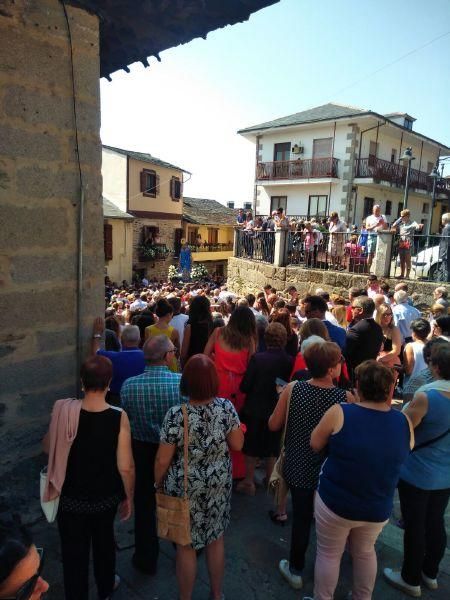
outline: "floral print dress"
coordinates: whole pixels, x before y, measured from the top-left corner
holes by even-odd
[[[228,526],[230,519],[230,505],[232,485],[231,464],[226,436],[241,425],[233,404],[228,399],[216,398],[207,405],[187,405],[189,437],[188,466],[188,493],[190,509],[192,545],[195,549],[200,549],[219,538]],[[181,406],[175,406],[168,411],[161,429],[160,442],[176,445],[176,452],[164,483],[165,493],[179,497],[183,495],[183,479],[184,475],[183,452],[184,437],[183,432],[183,415]]]

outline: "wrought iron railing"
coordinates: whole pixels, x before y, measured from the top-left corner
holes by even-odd
[[[367,237],[352,233],[340,232],[333,233],[316,231],[312,233],[304,231],[288,232],[288,237],[286,265],[299,265],[305,268],[311,268],[323,270],[349,271],[355,273],[368,273],[368,258]]]
[[[332,178],[338,178],[338,159],[333,157],[287,161],[261,162],[257,163],[256,172],[256,180],[262,180],[291,179]]]
[[[235,257],[250,259],[259,262],[273,263],[274,259],[275,243],[275,232],[267,231],[253,231],[237,230],[236,232],[234,253]]]
[[[397,277],[403,276],[410,279],[417,279],[425,281],[448,281],[447,269],[443,273],[442,254],[446,246],[450,252],[450,237],[445,237],[438,235],[426,235],[419,234],[405,237],[396,234],[393,240],[391,258],[391,267],[390,276]]]
[[[191,251],[194,252],[212,252],[229,251],[233,250],[233,243],[232,242],[228,243],[224,243],[208,244],[210,243],[195,245],[190,245]]]
[[[406,181],[407,167],[401,164],[394,163],[372,156],[366,158],[356,159],[356,177],[365,178],[372,178],[381,181],[387,181],[398,186],[404,186]],[[410,173],[409,187],[430,192],[432,189],[432,180],[426,172],[411,168]],[[440,185],[439,192],[446,185]]]

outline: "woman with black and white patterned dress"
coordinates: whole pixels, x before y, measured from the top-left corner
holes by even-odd
[[[180,600],[191,600],[196,576],[196,550],[205,549],[211,589],[210,600],[221,600],[224,569],[224,547],[223,534],[230,521],[230,507],[232,484],[231,463],[229,450],[241,450],[244,439],[236,409],[229,400],[216,397],[219,384],[218,376],[213,361],[201,353],[190,358],[184,369],[181,381],[181,393],[189,398],[187,406],[188,428],[188,470],[187,493],[190,505],[191,544],[185,546],[177,545],[176,569]],[[183,495],[184,468],[184,418],[181,406],[174,406],[167,412],[160,434],[160,443],[155,466],[155,486],[163,486],[166,494],[179,497]]]
[[[285,448],[284,477],[291,491],[293,511],[290,558],[281,560],[279,564],[280,572],[294,589],[299,589],[303,586],[302,574],[305,563],[305,556],[309,541],[310,529],[313,518],[313,500],[324,456],[315,454],[310,447],[311,433],[327,410],[335,404],[354,400],[352,394],[334,386],[333,379],[339,378],[341,369],[342,359],[341,351],[338,345],[332,342],[323,342],[310,345],[304,352],[304,358],[312,378],[306,381],[298,381],[290,383],[283,392],[274,411],[269,420],[269,428],[274,431],[282,429],[288,412]]]

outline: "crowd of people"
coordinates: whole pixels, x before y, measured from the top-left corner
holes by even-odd
[[[159,548],[155,491],[178,497],[184,494],[184,437],[188,432],[187,493],[190,504],[191,545],[176,545],[176,574],[180,600],[191,600],[195,583],[198,553],[205,549],[212,600],[222,599],[225,564],[224,534],[230,522],[232,492],[254,496],[258,488],[256,468],[264,467],[264,484],[270,490],[277,472],[291,494],[276,494],[268,518],[277,526],[292,525],[289,555],[278,563],[279,572],[293,589],[301,589],[313,523],[317,534],[313,600],[331,600],[338,581],[341,557],[346,549],[352,555],[354,600],[371,599],[377,571],[375,542],[391,516],[395,491],[399,492],[404,540],[403,564],[384,569],[386,581],[410,596],[419,597],[422,585],[436,590],[440,565],[446,546],[444,515],[450,496],[450,322],[447,288],[436,287],[431,308],[415,307],[406,282],[399,282],[394,290],[371,274],[364,288],[351,288],[346,295],[330,294],[321,288],[302,297],[294,285],[280,291],[268,284],[256,294],[236,295],[218,282],[180,283],[149,281],[116,287],[107,281],[105,315],[93,320],[91,350],[80,371],[84,398],[56,402],[43,448],[48,452],[49,497],[60,497],[57,517],[66,599],[88,599],[89,556],[92,545],[94,579],[100,599],[110,598],[121,582],[116,570],[114,523],[117,512],[124,521],[134,515],[134,569],[149,576],[157,576]],[[0,598],[40,598],[49,585],[41,578],[41,556],[26,531],[18,523],[0,523]]]
[[[309,219],[296,217],[287,217],[282,207],[275,210],[267,217],[258,216],[254,218],[251,212],[245,213],[242,208],[238,213],[236,225],[243,230],[243,247],[247,257],[252,258],[258,249],[262,259],[271,263],[273,259],[274,240],[272,236],[261,236],[263,232],[290,231],[288,254],[291,264],[303,263],[307,268],[329,268],[343,271],[346,267],[355,272],[371,272],[378,242],[378,234],[384,232],[395,233],[392,256],[394,260],[398,257],[400,271],[395,273],[398,279],[410,279],[412,264],[411,256],[424,248],[438,244],[437,252],[429,255],[430,267],[437,258],[439,265],[436,278],[444,283],[450,281],[450,213],[443,214],[441,220],[441,235],[429,239],[423,235],[424,224],[412,220],[409,209],[402,210],[398,218],[389,223],[387,217],[382,214],[380,205],[375,204],[372,209],[372,213],[362,220],[360,226],[344,222],[337,212],[331,212],[329,217],[313,217]],[[416,243],[415,236],[420,236]]]

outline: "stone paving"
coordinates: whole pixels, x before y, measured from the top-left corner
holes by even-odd
[[[226,535],[226,568],[224,588],[226,600],[272,600],[276,599],[297,600],[312,594],[312,586],[316,537],[312,536],[304,577],[305,582],[304,589],[299,591],[292,590],[279,574],[277,567],[280,558],[288,558],[290,527],[278,527],[268,519],[268,511],[271,507],[271,500],[260,486],[255,498],[234,494],[232,504],[232,522]],[[117,524],[118,564],[117,570],[122,579],[122,585],[114,596],[114,600],[177,600],[177,592],[174,563],[175,553],[170,543],[162,542],[157,577],[142,576],[130,565],[133,551],[133,522]],[[378,565],[378,575],[373,600],[400,600],[408,597],[386,585],[381,574],[383,566],[400,566],[402,555],[402,531],[393,524],[394,517],[386,527],[377,543]],[[48,600],[63,600],[63,594],[58,533],[55,524],[49,525],[40,517],[34,522],[33,529],[36,543],[46,548],[46,562],[45,575],[51,585],[48,595]],[[425,600],[448,600],[450,596],[450,551],[448,550],[441,565],[442,572],[439,578],[440,589],[434,592],[423,589],[422,596]],[[351,587],[351,558],[345,553],[342,563],[339,583],[335,596],[335,600],[345,600]],[[193,600],[207,600],[209,593],[208,580],[204,556],[200,556],[198,563],[198,575]],[[450,531],[450,511],[447,515],[447,530]],[[94,588],[90,598],[96,598]],[[393,513],[398,513],[398,502]],[[257,474],[262,479],[262,471]]]

